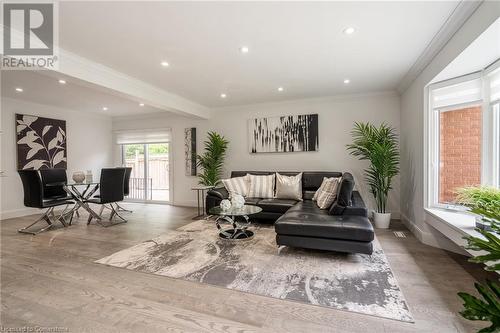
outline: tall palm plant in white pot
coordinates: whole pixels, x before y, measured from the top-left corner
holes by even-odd
[[[387,211],[387,203],[389,191],[392,189],[392,180],[399,172],[399,163],[400,159],[398,141],[398,136],[395,129],[385,124],[383,124],[377,127],[369,123],[360,123],[356,122],[352,131],[353,143],[348,145],[347,148],[351,155],[358,157],[361,160],[368,160],[370,165],[365,171],[365,178],[376,201],[376,210],[374,213],[374,223],[377,228],[388,228],[390,223],[391,213]]]

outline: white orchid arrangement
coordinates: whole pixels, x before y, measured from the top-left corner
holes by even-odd
[[[23,169],[33,169],[38,170],[44,166],[48,168],[54,168],[60,163],[66,161],[65,151],[66,133],[61,127],[58,127],[55,137],[50,138],[45,135],[52,129],[53,125],[47,125],[43,127],[41,133],[37,132],[32,126],[33,123],[39,119],[39,117],[26,115],[23,115],[22,119],[17,119],[17,133],[20,137],[24,130],[26,134],[17,141],[18,144],[25,144],[30,148],[26,156],[26,161],[28,161],[23,167]],[[46,159],[37,158],[30,161],[41,150],[45,151]]]

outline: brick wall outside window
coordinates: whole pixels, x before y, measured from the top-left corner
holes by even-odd
[[[439,203],[453,202],[455,195],[455,190],[460,187],[472,185],[479,185],[481,182],[481,107],[478,106],[443,112],[440,113],[440,163],[439,186]]]

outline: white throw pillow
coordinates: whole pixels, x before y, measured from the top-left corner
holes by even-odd
[[[279,199],[287,199],[302,200],[302,172],[295,176],[287,176],[276,173],[276,190],[275,197]]]
[[[249,186],[248,197],[257,198],[274,198],[274,192],[275,174],[269,175],[255,175],[247,174],[249,181]]]
[[[230,178],[228,179],[223,179],[222,182],[224,186],[229,193],[229,197],[231,198],[236,195],[241,195],[245,198],[248,194],[249,186],[249,180],[247,174],[246,176]]]
[[[322,183],[321,192],[318,194],[316,203],[320,209],[328,209],[332,205],[335,200],[337,196],[337,191],[341,177],[337,178],[327,178],[322,182],[325,183],[324,187]]]

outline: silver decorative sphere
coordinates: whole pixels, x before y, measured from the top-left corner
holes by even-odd
[[[232,204],[231,203],[229,200],[226,199],[221,201],[220,206],[223,211],[226,211],[230,209]]]
[[[238,209],[242,208],[244,206],[245,202],[245,200],[243,196],[239,195],[236,195],[232,197],[231,202],[233,208]]]

